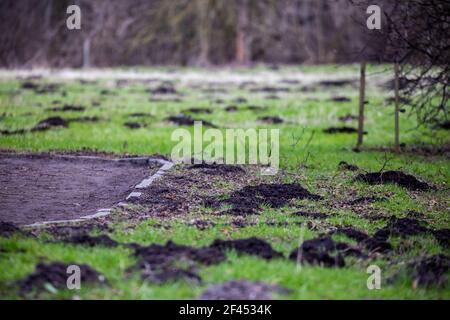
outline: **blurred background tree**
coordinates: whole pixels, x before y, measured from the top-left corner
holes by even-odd
[[[0,0],[0,65],[4,67],[21,67],[42,66],[62,67],[138,65],[172,64],[177,65],[198,65],[203,66],[229,64],[247,65],[253,63],[339,63],[354,62],[368,38],[365,28],[359,24],[357,17],[364,19],[366,11],[347,0],[168,0],[79,0],[75,1],[61,0]],[[66,9],[69,4],[79,4],[82,12],[82,30],[67,30],[65,23],[67,18]],[[363,54],[370,56],[383,47],[383,39],[371,36],[371,51]]]

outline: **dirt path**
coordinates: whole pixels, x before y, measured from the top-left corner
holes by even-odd
[[[151,174],[151,168],[147,165],[138,165],[126,162],[118,162],[109,160],[53,157],[48,155],[10,155],[0,154],[0,220],[21,225],[44,221],[73,219],[92,214],[102,208],[107,208],[125,199],[135,185]]]

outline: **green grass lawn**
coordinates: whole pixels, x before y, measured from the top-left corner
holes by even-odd
[[[384,101],[393,94],[376,85],[376,78],[387,66],[369,66],[365,129],[367,133],[362,152],[353,152],[357,134],[325,134],[322,130],[331,126],[357,126],[356,121],[341,123],[338,118],[347,114],[357,115],[358,86],[326,87],[312,83],[279,82],[270,86],[290,87],[290,91],[275,93],[279,99],[267,99],[273,93],[255,92],[231,81],[218,86],[225,91],[212,92],[203,90],[209,85],[202,78],[214,79],[214,72],[194,69],[178,70],[180,77],[173,77],[181,101],[152,101],[148,89],[158,85],[158,78],[152,82],[131,82],[118,86],[113,79],[103,78],[87,83],[71,79],[56,80],[52,78],[39,79],[37,83],[60,83],[60,88],[53,93],[41,94],[21,89],[22,80],[14,78],[0,80],[0,130],[30,129],[41,120],[56,115],[69,119],[84,116],[98,116],[98,123],[71,122],[68,128],[15,135],[0,135],[0,149],[36,152],[91,149],[119,154],[164,155],[169,157],[175,142],[170,139],[172,132],[178,127],[163,120],[168,116],[178,114],[189,108],[212,108],[212,113],[191,115],[211,122],[220,128],[280,128],[280,176],[266,178],[298,183],[313,193],[320,194],[325,199],[318,202],[300,201],[299,205],[311,211],[327,212],[331,216],[324,221],[308,223],[308,219],[282,214],[290,208],[267,208],[259,215],[245,217],[252,223],[243,228],[233,227],[230,223],[233,217],[213,215],[204,207],[171,217],[154,217],[137,222],[129,220],[119,209],[111,222],[110,237],[122,243],[163,244],[167,241],[195,246],[207,245],[215,239],[237,239],[257,236],[267,241],[286,256],[299,245],[300,225],[272,226],[266,222],[305,222],[304,239],[312,239],[330,225],[353,226],[370,234],[387,223],[384,219],[375,220],[334,203],[361,196],[385,196],[387,200],[362,207],[363,213],[407,218],[409,211],[422,212],[429,227],[437,229],[450,228],[448,185],[450,181],[450,161],[443,155],[424,156],[420,152],[384,153],[379,147],[392,147],[394,125],[393,106]],[[270,261],[229,252],[226,263],[201,268],[199,273],[204,283],[195,286],[182,280],[160,285],[141,280],[138,273],[129,274],[126,270],[136,262],[131,249],[123,247],[109,248],[77,246],[50,242],[52,235],[43,231],[34,239],[18,235],[0,239],[0,299],[23,299],[13,282],[32,272],[39,261],[56,261],[86,263],[104,274],[111,286],[84,286],[78,291],[63,290],[42,292],[28,297],[102,299],[196,299],[207,286],[235,279],[246,279],[277,284],[292,290],[291,294],[279,296],[288,299],[450,299],[449,287],[414,287],[412,277],[404,266],[410,259],[441,253],[449,255],[449,249],[439,245],[433,237],[423,236],[389,239],[395,249],[388,255],[375,256],[368,260],[349,259],[346,267],[338,269],[307,265],[297,266],[295,262],[284,259]],[[355,173],[337,170],[341,160],[356,165],[364,171],[399,170],[412,174],[436,186],[437,190],[426,192],[411,192],[395,185],[370,186],[353,180]],[[286,81],[301,72],[309,79],[326,79],[333,76],[358,77],[357,66],[319,66],[315,67],[286,67],[276,71],[263,68],[248,70],[227,71],[226,75],[238,74],[259,79],[271,73]],[[448,131],[429,132],[426,128],[416,129],[417,123],[409,107],[405,106],[406,112],[401,114],[401,142],[407,146],[425,144],[449,144]],[[382,290],[368,290],[366,267],[376,263],[382,270]],[[48,110],[66,104],[86,106],[84,112],[60,112]],[[278,116],[286,120],[282,125],[267,125],[257,120],[264,116]],[[206,219],[216,224],[203,230],[186,223],[197,218]],[[226,180],[217,183],[217,188],[228,194],[232,186]],[[154,72],[172,74],[170,69],[141,69],[137,73]],[[124,122],[139,122],[143,127],[135,130],[124,127]],[[350,97],[351,102],[335,102],[329,99],[334,96]],[[225,106],[235,105],[240,109],[236,112],[225,112]],[[247,110],[248,104],[266,108],[259,111]],[[132,113],[151,113],[149,117],[132,117]],[[190,74],[198,74],[194,81],[186,81]],[[248,102],[236,103],[235,98],[244,97]],[[167,225],[167,229],[158,228],[159,224]],[[299,90],[307,86],[314,90]],[[253,86],[269,86],[263,83]]]

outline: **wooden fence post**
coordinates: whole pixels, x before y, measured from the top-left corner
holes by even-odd
[[[360,69],[360,76],[359,105],[358,126],[358,134],[357,149],[359,149],[363,143],[364,127],[364,111],[365,101],[366,69],[366,64],[365,62],[361,62]]]
[[[399,131],[399,114],[400,106],[399,85],[399,74],[400,72],[398,63],[395,63],[394,67],[395,77],[395,150],[396,152],[400,152]]]

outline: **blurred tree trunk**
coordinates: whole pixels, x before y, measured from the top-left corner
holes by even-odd
[[[197,61],[198,66],[206,67],[210,65],[209,55],[210,47],[210,38],[209,40],[210,30],[209,16],[210,10],[209,1],[197,0],[196,5],[199,21],[197,28],[197,32],[199,36],[199,55]]]
[[[248,64],[250,60],[250,41],[248,32],[249,24],[249,5],[247,0],[240,0],[238,7],[237,5],[238,14],[236,35],[235,60],[237,64],[242,65]]]

